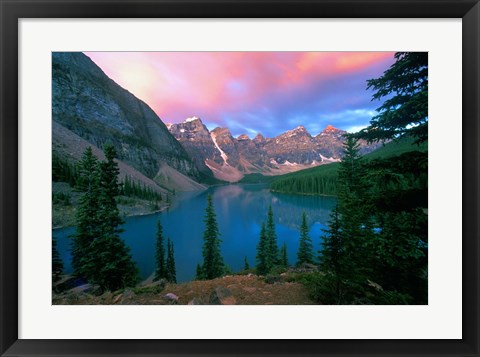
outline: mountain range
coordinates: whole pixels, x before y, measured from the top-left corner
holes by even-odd
[[[347,132],[328,125],[322,132],[315,136],[311,135],[304,126],[300,126],[272,138],[266,138],[259,133],[252,139],[245,134],[234,138],[228,128],[217,127],[210,132],[199,117],[194,116],[176,124],[167,123],[167,128],[182,145],[192,158],[199,170],[206,173],[211,172],[218,179],[231,182],[235,182],[241,179],[245,174],[258,173],[265,175],[279,175],[329,163],[340,161],[343,149],[344,136]],[[368,145],[365,141],[360,141],[360,153],[367,153],[375,149],[377,145]]]
[[[148,105],[110,79],[90,58],[80,52],[53,52],[52,60],[52,150],[58,155],[70,161],[79,161],[86,146],[92,146],[97,156],[102,157],[102,148],[105,143],[112,143],[116,148],[120,170],[120,180],[128,174],[137,181],[160,192],[168,190],[185,191],[203,189],[209,184],[222,181],[237,182],[246,174],[257,173],[265,175],[278,175],[341,160],[344,131],[329,126],[316,136],[312,136],[302,125],[273,138],[266,138],[260,134],[251,139],[244,134],[234,138],[227,127],[208,130],[200,118],[194,116],[176,124],[165,124]],[[364,154],[376,148],[361,141],[361,150]]]

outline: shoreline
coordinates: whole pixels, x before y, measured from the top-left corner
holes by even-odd
[[[154,211],[141,213],[133,214],[128,214],[122,217],[129,217],[146,216],[151,215],[162,212],[168,209],[171,206],[166,206]],[[59,229],[71,227],[75,227],[75,225],[65,225],[61,226],[56,226],[51,228],[52,231]]]
[[[333,197],[335,198],[339,196],[337,195],[322,194],[308,193],[302,193],[298,192],[298,193],[289,192],[274,190],[270,189],[270,192],[275,193],[291,195],[308,196],[327,197]]]

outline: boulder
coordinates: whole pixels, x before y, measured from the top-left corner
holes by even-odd
[[[164,299],[165,299],[173,303],[174,303],[178,302],[179,298],[178,296],[172,293],[168,293],[164,295]]]
[[[69,290],[69,292],[76,293],[83,293],[88,294],[97,295],[102,292],[101,291],[100,287],[98,285],[94,285],[90,284],[87,284],[89,283],[78,286],[77,286]]]
[[[236,304],[236,300],[234,296],[232,295],[231,291],[224,287],[220,286],[215,288],[215,289],[211,294],[209,303],[213,305],[234,305]]]
[[[124,304],[126,305],[135,304],[134,298],[135,300],[136,294],[130,289],[126,289],[124,292],[116,296],[113,300],[113,304]]]
[[[192,300],[188,302],[188,305],[205,305],[204,301],[201,299],[197,298],[193,298]]]

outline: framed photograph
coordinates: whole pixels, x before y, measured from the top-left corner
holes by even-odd
[[[2,356],[45,355],[280,355],[429,355],[478,356],[478,129],[480,4],[476,1],[348,1],[339,3],[317,0],[298,4],[294,2],[187,1],[25,2],[2,1],[1,84],[1,253],[0,350]]]

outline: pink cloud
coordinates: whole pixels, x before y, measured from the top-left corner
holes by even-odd
[[[214,121],[221,112],[243,111],[260,103],[266,98],[277,97],[316,85],[320,82],[330,80],[336,77],[362,71],[393,58],[393,53],[379,52],[352,53],[301,52],[114,52],[87,52],[86,54],[112,79],[148,104],[164,121],[177,122],[191,115],[206,115],[212,117],[207,119]]]

